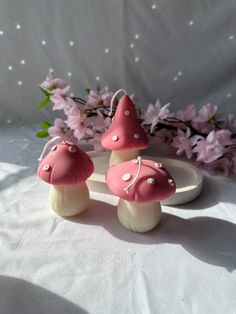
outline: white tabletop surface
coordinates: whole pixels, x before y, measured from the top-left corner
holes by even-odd
[[[187,314],[191,313],[208,314],[236,313],[236,184],[233,180],[221,177],[204,177],[204,189],[200,197],[191,203],[176,208],[163,206],[163,217],[161,225],[153,231],[145,234],[137,234],[124,229],[117,221],[115,203],[112,197],[93,193],[89,210],[79,217],[68,219],[60,218],[49,208],[48,201],[49,185],[43,182],[36,176],[37,160],[44,142],[35,138],[33,128],[19,126],[3,125],[0,131],[0,253],[0,314],[17,313],[59,313],[144,314],[149,313],[162,314]]]

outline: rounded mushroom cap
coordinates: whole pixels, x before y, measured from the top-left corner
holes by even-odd
[[[86,181],[88,177],[90,177],[94,170],[94,166],[89,156],[82,150],[77,146],[71,143],[67,142],[63,142],[53,146],[47,156],[40,161],[38,168],[37,173],[40,178],[48,183],[55,185],[72,185],[79,184]]]
[[[113,150],[124,150],[128,149],[135,150],[144,149],[148,147],[148,138],[144,130],[141,126],[137,115],[135,107],[131,99],[125,94],[120,100],[118,105],[112,122],[110,126],[106,132],[102,135],[101,142],[102,146],[108,149]]]
[[[171,196],[176,190],[176,186],[174,181],[169,172],[165,169],[163,165],[155,161],[147,160],[142,160],[141,170],[139,175],[136,181],[128,191],[126,191],[127,186],[132,182],[136,175],[138,170],[138,164],[136,160],[130,160],[132,161],[125,162],[112,167],[108,171],[106,177],[106,182],[110,190],[113,194],[118,196],[123,199],[128,201],[140,203],[147,203],[155,201],[160,201]]]

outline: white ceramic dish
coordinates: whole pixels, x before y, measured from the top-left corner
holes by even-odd
[[[162,204],[167,205],[178,205],[186,203],[191,201],[197,197],[200,193],[202,189],[203,177],[201,173],[197,168],[186,162],[174,159],[166,158],[155,156],[142,156],[143,158],[148,159],[155,160],[164,164],[164,165],[171,174],[175,180],[177,188],[175,194],[169,198],[161,202]],[[88,152],[94,163],[95,168],[94,172],[87,182],[89,187],[90,191],[94,192],[98,192],[111,195],[111,194],[105,183],[105,175],[108,169],[108,165],[109,159],[110,154],[106,152],[98,152],[92,151]]]

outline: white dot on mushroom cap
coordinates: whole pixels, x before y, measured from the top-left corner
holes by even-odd
[[[134,136],[135,139],[139,139],[140,137],[141,136],[137,133],[135,133]]]
[[[172,179],[168,179],[168,183],[172,186],[174,186],[174,181]]]
[[[44,40],[41,41],[42,45],[46,45],[46,41]]]
[[[73,145],[74,146],[70,146],[69,145],[68,150],[70,153],[75,153],[77,151],[77,147]]]
[[[134,61],[137,63],[137,61],[138,63],[140,59],[138,58],[140,57],[135,57]]]
[[[109,53],[109,49],[107,47],[104,51],[106,54]]]
[[[57,149],[57,145],[53,145],[55,146],[52,146],[51,151],[55,151]]]
[[[154,178],[148,178],[147,181],[147,183],[151,185],[155,185],[156,181]]]
[[[131,179],[132,175],[129,173],[127,173],[123,175],[122,178],[123,181],[127,181]]]
[[[74,42],[72,41],[70,41],[69,44],[70,46],[74,46]]]
[[[15,28],[19,30],[21,27],[20,23],[19,25],[18,23],[16,26],[17,27]]]
[[[234,35],[230,35],[228,38],[229,40],[233,40],[234,39]]]
[[[137,33],[134,37],[135,39],[139,39],[140,37],[139,33],[138,35]]]
[[[48,171],[50,169],[50,165],[47,164],[43,166],[43,170],[46,171]]]
[[[23,65],[25,64],[25,60],[22,59],[21,62],[22,66]]]
[[[134,48],[135,44],[134,46],[134,43],[130,43],[130,48]]]
[[[21,86],[22,85],[22,81],[18,81],[18,85]]]
[[[155,162],[154,165],[156,168],[160,168],[164,166],[162,165],[164,164]]]
[[[8,67],[9,72],[10,71],[14,70],[13,69],[13,68],[10,64]]]
[[[125,116],[129,116],[130,115],[130,111],[129,110],[125,110]]]
[[[1,29],[0,31],[0,36],[3,36],[4,34],[4,33]]]
[[[195,23],[193,22],[195,21],[191,20],[187,23],[191,26]]]
[[[119,137],[117,135],[113,135],[112,137],[112,141],[118,141]]]

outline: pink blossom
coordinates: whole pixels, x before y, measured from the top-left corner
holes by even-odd
[[[226,129],[227,127],[230,131],[235,132],[236,132],[236,119],[234,115],[232,114],[228,114],[226,122]]]
[[[191,121],[196,117],[197,113],[197,112],[196,108],[194,104],[192,104],[187,106],[186,110],[182,111],[177,111],[175,115],[176,118],[182,121],[186,121],[190,122]]]
[[[86,134],[93,135],[93,134],[92,130],[88,127],[87,122],[87,118],[86,114],[82,113],[78,107],[73,107],[72,109],[71,107],[70,113],[68,110],[68,115],[67,124],[73,131],[74,129],[74,136],[79,140],[80,140],[85,137]]]
[[[192,151],[192,141],[190,137],[190,135],[188,131],[185,133],[180,129],[178,129],[177,133],[179,134],[175,137],[174,138],[172,144],[173,147],[177,148],[177,150],[176,154],[179,155],[183,154],[184,153],[186,154],[187,158],[191,158],[193,154]]]
[[[48,91],[52,91],[56,89],[63,89],[67,87],[68,85],[65,81],[59,78],[56,78],[52,72],[49,72],[47,78],[46,76],[46,80],[40,84],[41,85],[39,86]]]
[[[68,141],[71,142],[76,143],[77,141],[73,134],[73,131],[69,129],[68,125],[61,119],[60,118],[56,118],[54,122],[54,126],[48,128],[48,131],[49,135],[53,137],[58,136],[62,137],[63,139]]]
[[[224,153],[225,147],[223,146],[230,145],[232,142],[230,138],[231,132],[227,130],[220,130],[216,131],[212,130],[205,139],[201,139],[197,141],[196,145],[193,149],[193,152],[198,154],[197,159],[197,161],[201,161],[205,163],[209,163],[216,160],[221,157]]]
[[[194,121],[195,122],[200,123],[209,122],[213,119],[215,119],[221,116],[222,114],[217,111],[218,109],[216,105],[206,104],[208,105],[204,105],[198,112],[197,116],[193,119]]]
[[[89,142],[92,146],[93,144],[93,149],[96,151],[103,151],[104,149],[101,144],[101,134],[97,133],[96,132],[93,136],[93,138],[89,140]]]
[[[208,163],[206,168],[209,172],[211,174],[216,174],[214,175],[220,174],[224,174],[222,175],[227,176],[231,175],[232,166],[232,162],[229,158],[225,157],[221,158],[212,162]]]
[[[158,100],[155,105],[151,104],[149,104],[147,110],[144,115],[144,120],[143,124],[151,124],[150,131],[152,134],[154,130],[160,119],[165,119],[168,117],[169,113],[169,112],[168,108],[170,104],[167,104],[162,107],[159,101],[160,100]]]
[[[108,90],[108,86],[104,88],[99,90],[90,90],[90,92],[88,96],[87,97],[87,104],[92,107],[95,108],[101,105],[106,106],[104,107],[110,106],[111,99],[113,95],[113,93]]]
[[[156,141],[158,144],[165,143],[171,143],[173,139],[173,134],[171,130],[164,128],[159,130],[158,130],[155,135]]]
[[[93,129],[103,132],[104,131],[110,126],[111,120],[109,117],[104,117],[104,116],[101,111],[97,109],[96,111],[97,115],[98,116],[89,117],[88,120],[89,125],[91,125]]]
[[[53,91],[53,95],[50,96],[50,99],[53,103],[54,104],[52,109],[55,110],[62,110],[62,109],[66,110],[74,103],[72,99],[68,96],[68,94],[70,90],[70,86],[69,85],[62,89],[56,89]]]

